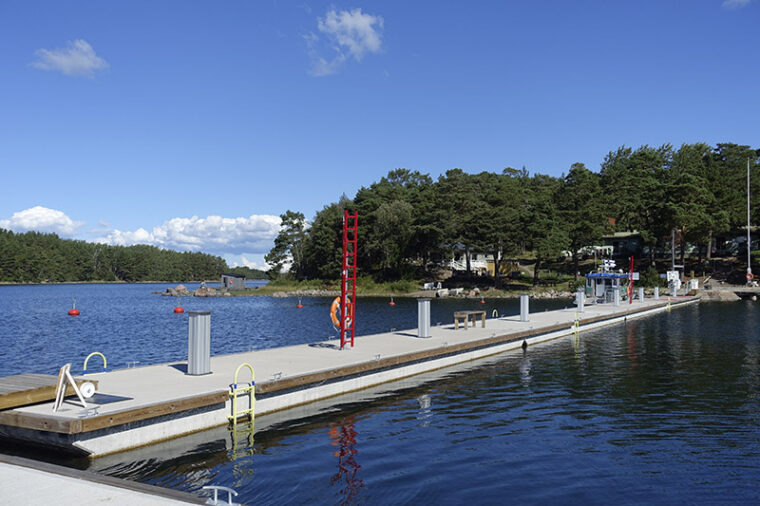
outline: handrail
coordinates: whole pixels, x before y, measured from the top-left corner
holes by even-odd
[[[221,504],[233,505],[238,503],[232,503],[232,496],[238,496],[238,493],[234,489],[227,487],[223,486],[211,485],[201,487],[204,490],[213,490],[214,492],[213,501],[210,497],[206,504],[216,505]],[[229,492],[228,493],[227,503],[218,503],[218,490]]]
[[[100,352],[93,352],[88,355],[85,360],[83,366],[83,372],[85,376],[86,374],[87,368],[87,364],[90,358],[96,355],[100,356],[103,360],[103,372],[107,372],[107,362],[106,358],[104,354]]]
[[[251,380],[250,384],[253,385],[255,384],[254,377],[254,370],[251,364],[247,363],[241,363],[237,368],[234,375],[234,385],[236,386],[238,383],[238,375],[242,367],[246,367],[250,370],[251,376]]]

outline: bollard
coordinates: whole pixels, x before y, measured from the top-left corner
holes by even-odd
[[[655,300],[659,300],[659,286],[655,286],[654,289],[654,298]]]
[[[676,282],[672,282],[671,287],[671,293],[672,297],[676,298],[678,293],[678,290]]]
[[[520,322],[529,322],[529,294],[520,294]]]
[[[644,301],[644,289],[643,287],[639,287],[638,289],[638,293],[639,301],[642,302]]]
[[[210,319],[211,311],[188,311],[189,318],[188,335],[188,354],[187,375],[202,375],[211,373],[210,366]]]
[[[423,338],[431,337],[430,328],[430,298],[418,298],[418,337]]]
[[[613,290],[613,305],[616,306],[620,306],[620,287],[615,287]]]
[[[583,313],[584,311],[585,291],[583,289],[579,289],[576,294],[576,302],[577,308],[579,313]]]

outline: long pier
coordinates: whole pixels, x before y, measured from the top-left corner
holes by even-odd
[[[232,412],[230,389],[235,371],[243,363],[250,363],[255,370],[255,415],[259,416],[319,401],[327,402],[340,395],[568,335],[647,316],[699,301],[699,297],[679,297],[671,300],[644,299],[615,306],[611,304],[587,305],[581,314],[574,308],[532,313],[527,321],[520,321],[519,316],[489,318],[466,329],[450,324],[430,327],[430,337],[418,337],[417,329],[356,337],[355,348],[340,350],[337,340],[210,357],[210,374],[187,375],[188,362],[183,361],[113,371],[86,376],[98,383],[97,392],[88,402],[86,409],[69,398],[56,413],[52,401],[0,410],[0,437],[94,457],[131,449],[226,424]],[[248,396],[237,397],[237,412],[248,409]],[[249,382],[247,370],[243,368],[238,382]]]

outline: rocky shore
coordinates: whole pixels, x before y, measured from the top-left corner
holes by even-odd
[[[173,288],[171,287],[167,288],[164,292],[152,292],[163,296],[186,297],[192,296],[197,297],[208,297],[231,296],[231,294],[225,289],[218,290],[204,285],[193,291],[189,291],[185,285],[180,284]]]

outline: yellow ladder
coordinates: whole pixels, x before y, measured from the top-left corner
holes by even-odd
[[[238,418],[247,414],[253,430],[255,398],[255,391],[254,368],[248,363],[243,363],[235,370],[234,381],[230,386],[231,405],[232,404],[231,414],[228,418],[236,430]],[[250,371],[251,375],[251,379],[250,383],[238,384],[238,378],[239,372],[243,367],[247,367]],[[249,395],[249,405],[248,409],[238,411],[237,406],[237,398],[242,395]]]

